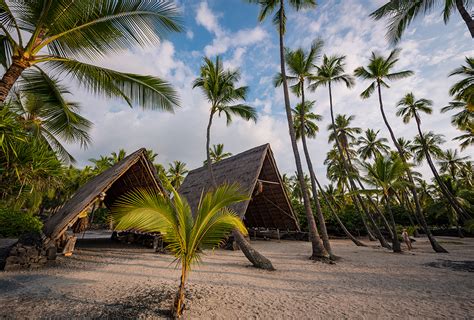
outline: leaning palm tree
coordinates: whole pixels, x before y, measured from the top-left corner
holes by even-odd
[[[363,165],[367,172],[367,177],[366,181],[371,184],[380,188],[382,192],[387,211],[389,213],[393,235],[392,240],[393,252],[401,252],[400,244],[398,238],[395,220],[393,214],[390,202],[393,195],[396,191],[395,190],[402,185],[403,179],[400,179],[403,177],[405,170],[405,164],[400,158],[392,159],[389,157],[376,157],[374,164],[370,164],[364,163]]]
[[[301,186],[306,217],[308,222],[308,226],[310,237],[312,244],[312,251],[311,258],[326,260],[329,256],[320,238],[312,211],[308,189],[304,183],[304,174],[297,144],[295,131],[293,125],[293,117],[291,111],[291,107],[286,72],[284,37],[286,29],[286,9],[284,0],[247,0],[248,2],[257,4],[261,7],[258,18],[261,22],[275,11],[272,21],[278,29],[279,40],[280,68],[283,89],[285,110],[287,118],[287,123],[297,171],[298,180]],[[304,9],[314,8],[316,5],[316,0],[288,0],[289,5],[297,11]]]
[[[213,145],[211,150],[210,151],[210,156],[212,163],[216,163],[233,155],[229,152],[224,152],[224,144],[216,144],[218,145]],[[204,165],[207,165],[207,161],[208,160],[204,161]]]
[[[372,129],[367,129],[364,133],[365,135],[358,138],[356,143],[359,147],[357,151],[362,160],[365,160],[378,157],[389,154],[390,147],[385,143],[389,141],[385,138],[378,138],[379,130],[376,131]]]
[[[377,89],[380,110],[383,120],[390,134],[391,139],[397,150],[401,159],[405,164],[406,173],[411,186],[410,188],[415,205],[416,212],[424,230],[428,237],[434,251],[441,253],[447,252],[435,239],[429,229],[423,214],[411,172],[406,162],[404,151],[398,143],[397,139],[389,123],[384,110],[382,94],[382,86],[389,89],[389,85],[385,82],[388,80],[391,81],[405,78],[412,75],[413,71],[407,70],[394,72],[393,69],[399,58],[400,49],[393,49],[387,58],[373,53],[372,54],[367,68],[359,66],[355,71],[355,75],[362,79],[371,81],[371,84],[359,95],[364,99],[368,99]]]
[[[0,81],[0,105],[4,102],[13,87],[25,70],[29,69],[41,72],[45,82],[49,83],[52,75],[64,77],[75,81],[81,87],[96,95],[121,99],[131,106],[136,105],[146,108],[172,111],[178,104],[177,94],[168,83],[156,77],[120,72],[83,62],[84,59],[93,60],[134,47],[153,44],[161,40],[167,33],[181,31],[179,11],[174,3],[170,1],[113,0],[95,1],[86,0],[76,1],[54,1],[50,0],[28,1],[2,1],[0,3],[0,14],[1,18],[0,33],[0,63],[6,70]]]
[[[285,60],[287,67],[287,75],[286,79],[292,91],[296,96],[301,98],[301,101],[293,111],[293,117],[295,125],[295,130],[296,140],[301,139],[304,149],[305,158],[309,169],[311,180],[311,185],[313,197],[316,206],[316,210],[319,226],[324,247],[331,257],[334,257],[330,244],[324,217],[318,197],[318,192],[316,184],[316,179],[306,142],[306,129],[311,130],[310,126],[313,125],[313,130],[316,123],[305,120],[305,115],[319,117],[312,113],[306,112],[309,107],[310,109],[315,102],[305,101],[305,90],[310,81],[313,71],[314,73],[316,59],[319,58],[323,44],[322,40],[317,39],[313,42],[309,51],[307,52],[302,48],[294,50],[286,49]],[[283,81],[282,73],[279,73],[275,78],[275,86],[281,86]],[[316,131],[313,132],[315,137]],[[300,113],[295,113],[296,110]]]
[[[204,63],[201,67],[200,75],[193,83],[193,88],[199,87],[202,91],[211,105],[206,137],[206,156],[211,183],[215,189],[217,185],[213,172],[210,151],[211,127],[215,116],[225,115],[228,126],[232,121],[232,116],[238,116],[246,120],[252,120],[256,122],[257,118],[256,109],[238,101],[245,101],[248,91],[248,87],[235,87],[240,78],[240,72],[237,70],[225,70],[219,56],[217,56],[214,62],[205,56]],[[274,269],[270,261],[250,246],[250,244],[237,229],[233,233],[234,238],[245,255],[254,266],[260,268],[270,270]]]
[[[457,150],[448,149],[443,153],[439,162],[441,172],[450,174],[453,180],[456,180],[458,173],[462,171],[466,161],[471,157],[467,156],[460,156]]]
[[[453,207],[454,210],[460,215],[463,211],[465,215],[467,213],[455,198],[449,191],[441,179],[433,161],[430,155],[434,154],[440,157],[444,154],[437,145],[443,142],[442,138],[434,135],[433,136],[425,137],[421,129],[421,121],[420,112],[428,114],[432,114],[432,101],[427,99],[416,99],[413,93],[409,92],[396,104],[399,108],[397,115],[402,117],[404,123],[408,123],[411,119],[415,119],[417,126],[419,141],[421,145],[421,149],[428,164],[444,196]],[[431,144],[435,150],[430,151],[429,147]],[[427,139],[433,140],[433,143],[428,143]],[[420,161],[420,156],[416,157]]]
[[[114,219],[116,223],[116,230],[136,230],[146,232],[159,232],[163,237],[164,242],[167,243],[167,248],[175,256],[177,264],[181,266],[180,284],[172,306],[173,316],[180,318],[183,313],[185,300],[186,282],[194,264],[200,261],[203,254],[203,249],[212,249],[220,246],[228,234],[235,228],[246,235],[247,231],[238,215],[228,207],[233,204],[247,200],[247,197],[240,192],[238,187],[234,185],[223,185],[203,195],[195,212],[192,212],[190,206],[183,197],[170,187],[173,195],[172,200],[153,190],[142,189],[131,191],[117,201],[112,210]]]
[[[472,37],[474,38],[474,20],[469,12],[474,2],[470,0],[389,0],[386,4],[370,14],[370,16],[376,20],[379,20],[388,17],[387,36],[388,39],[393,45],[399,42],[404,32],[413,20],[419,16],[431,13],[436,7],[442,7],[443,19],[446,25],[454,11],[458,11],[465,23]]]
[[[169,180],[173,188],[178,189],[179,189],[181,185],[184,180],[186,174],[189,172],[186,167],[186,163],[179,161],[174,160],[173,163],[169,163],[169,167],[167,171],[167,177]]]

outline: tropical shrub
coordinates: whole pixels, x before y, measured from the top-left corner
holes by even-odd
[[[18,237],[25,233],[34,232],[39,232],[42,230],[43,224],[39,218],[30,213],[22,211],[17,211],[5,208],[0,208],[0,237]]]

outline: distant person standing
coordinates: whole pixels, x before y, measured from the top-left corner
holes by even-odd
[[[403,229],[402,236],[403,239],[405,243],[410,251],[412,250],[412,246],[411,241],[408,234],[406,229]]]

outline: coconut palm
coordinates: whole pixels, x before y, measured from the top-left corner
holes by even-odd
[[[408,123],[411,119],[415,119],[419,135],[415,139],[415,144],[412,149],[415,154],[415,160],[419,162],[424,158],[426,159],[433,174],[440,187],[443,194],[453,207],[456,212],[460,214],[464,211],[465,216],[467,214],[460,204],[456,200],[444,184],[438,173],[434,163],[431,157],[433,154],[436,158],[440,158],[444,155],[439,145],[445,142],[440,135],[431,134],[431,133],[426,136],[423,133],[421,129],[421,121],[420,112],[428,114],[432,113],[431,104],[432,106],[432,101],[427,99],[416,99],[413,93],[407,93],[397,104],[398,108],[397,115],[402,117],[404,123]]]
[[[146,108],[172,111],[178,104],[177,94],[168,83],[156,77],[120,72],[83,62],[83,60],[93,60],[138,46],[143,46],[159,42],[168,32],[178,32],[182,29],[179,20],[179,11],[174,3],[170,1],[113,0],[95,1],[85,0],[68,2],[46,0],[32,1],[1,1],[0,2],[0,15],[3,19],[0,28],[0,63],[6,70],[0,81],[0,104],[4,102],[13,86],[28,68],[42,73],[47,83],[53,76],[75,80],[78,85],[96,95],[121,99],[131,106],[136,105]]]
[[[311,259],[327,259],[329,256],[321,241],[313,214],[308,190],[304,183],[304,174],[297,144],[295,131],[293,125],[293,117],[291,111],[291,107],[286,72],[286,68],[284,38],[286,27],[286,9],[284,0],[247,0],[248,2],[258,4],[260,8],[258,19],[261,22],[275,11],[272,21],[278,29],[279,40],[280,68],[283,89],[285,110],[287,118],[287,123],[297,171],[298,180],[302,188],[305,212],[308,223],[308,227],[312,246],[312,250]],[[316,5],[316,0],[288,0],[288,4],[297,11],[304,9],[314,8]]]
[[[398,238],[396,226],[390,202],[393,195],[396,191],[397,188],[403,186],[403,180],[402,178],[405,172],[405,163],[399,158],[394,160],[389,157],[377,157],[373,164],[364,163],[363,165],[367,172],[367,177],[366,181],[371,184],[380,188],[382,192],[388,214],[389,213],[393,236],[392,239],[393,252],[401,252],[400,244]]]
[[[372,129],[368,129],[364,132],[365,136],[360,136],[357,140],[356,144],[359,146],[358,150],[358,154],[361,156],[362,160],[365,160],[373,158],[375,159],[378,156],[386,155],[389,151],[390,147],[385,143],[389,141],[385,138],[378,138],[379,130],[376,131]]]
[[[413,20],[419,16],[430,14],[436,8],[442,7],[443,20],[446,25],[454,11],[458,11],[465,23],[472,37],[474,38],[474,22],[469,12],[474,2],[471,0],[419,0],[415,1],[411,0],[389,0],[386,4],[382,6],[369,15],[376,20],[388,18],[387,35],[388,40],[394,45],[399,42],[403,34]]]
[[[442,108],[441,111],[443,113],[454,110],[460,110],[456,113],[451,117],[451,124],[456,127],[460,130],[465,130],[470,126],[474,125],[474,104],[470,107],[468,102],[464,97],[455,101],[449,102],[448,106]]]
[[[92,162],[94,165],[94,172],[98,174],[108,169],[113,165],[112,160],[109,156],[105,156],[101,155],[100,158],[96,159],[94,158],[90,158],[88,161]]]
[[[127,155],[126,151],[123,149],[119,149],[118,153],[116,152],[112,152],[110,158],[112,165],[116,164],[125,158]]]
[[[167,178],[169,179],[170,183],[175,189],[179,189],[179,188],[184,180],[185,176],[189,171],[186,167],[186,163],[179,161],[174,160],[173,163],[169,163],[169,167],[167,171]]]
[[[440,166],[440,171],[444,173],[450,174],[453,180],[456,180],[457,175],[462,169],[466,161],[471,158],[468,156],[460,156],[457,150],[447,149],[442,155],[439,162]]]
[[[238,102],[245,101],[248,91],[248,87],[235,87],[240,78],[240,72],[237,70],[225,70],[219,56],[217,56],[214,62],[205,56],[204,63],[201,67],[200,71],[200,75],[193,83],[193,88],[199,87],[211,105],[206,137],[206,159],[211,182],[215,189],[217,186],[213,172],[210,152],[211,128],[214,116],[218,116],[225,115],[228,126],[232,121],[232,116],[238,116],[246,120],[252,120],[256,123],[257,117],[256,109],[252,107]],[[270,261],[250,246],[250,244],[237,229],[232,235],[245,255],[249,260],[256,267],[270,270],[274,270],[273,266]]]
[[[315,122],[305,120],[305,113],[310,117],[319,117],[316,115],[307,111],[315,102],[305,101],[305,89],[311,79],[312,74],[315,68],[316,59],[318,59],[323,45],[322,41],[318,39],[313,42],[308,53],[301,48],[293,51],[288,49],[286,50],[285,61],[288,69],[286,79],[292,91],[296,96],[301,98],[301,101],[293,111],[292,117],[294,121],[296,140],[301,139],[303,146],[306,162],[310,173],[311,181],[311,186],[313,197],[316,207],[316,211],[323,244],[325,248],[331,257],[333,256],[325,223],[325,219],[321,207],[318,196],[318,189],[316,185],[316,176],[314,172],[306,141],[306,132],[307,126],[314,125],[310,130],[314,129]],[[281,86],[283,78],[280,72],[275,79],[275,86]],[[316,131],[313,131],[309,133],[316,136]],[[296,109],[299,113],[295,114]]]
[[[173,313],[178,319],[182,315],[184,308],[186,284],[193,265],[200,260],[204,249],[212,249],[220,246],[230,232],[235,228],[246,235],[247,231],[239,216],[228,207],[233,204],[248,200],[235,185],[223,185],[205,194],[200,200],[195,212],[192,212],[190,207],[185,198],[172,189],[173,196],[171,200],[155,191],[143,189],[130,192],[118,200],[112,211],[117,230],[137,230],[145,232],[159,232],[163,237],[164,242],[167,243],[167,248],[175,256],[177,264],[181,266],[180,285],[173,304]]]
[[[210,151],[210,156],[212,163],[216,163],[233,155],[229,152],[224,152],[224,144],[216,144],[218,145],[213,145],[211,150]],[[207,165],[207,161],[208,160],[204,161],[204,165]]]
[[[458,82],[452,86],[450,90],[450,94],[455,97],[456,100],[464,99],[468,104],[467,109],[473,111],[474,107],[474,57],[466,57],[465,60],[467,64],[453,70],[448,76],[463,76],[463,79]]]
[[[411,70],[398,71],[394,72],[393,69],[399,59],[400,49],[393,49],[387,58],[372,52],[372,54],[367,68],[363,67],[356,68],[355,75],[361,79],[371,81],[371,83],[361,94],[361,98],[368,99],[377,89],[380,110],[383,120],[390,134],[391,139],[397,150],[401,159],[405,163],[405,167],[408,179],[411,186],[410,188],[415,205],[416,212],[424,230],[428,237],[434,251],[442,253],[447,251],[439,245],[428,228],[419,200],[411,172],[406,162],[406,157],[404,151],[398,143],[397,139],[389,123],[384,110],[382,94],[382,86],[386,88],[390,88],[386,81],[391,81],[405,78],[413,74]]]
[[[474,144],[474,123],[469,123],[463,131],[463,134],[454,138],[453,140],[457,140],[460,141],[460,146],[462,151],[463,150],[470,146]]]

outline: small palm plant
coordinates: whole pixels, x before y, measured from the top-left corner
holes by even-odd
[[[145,232],[159,232],[167,244],[167,249],[171,251],[176,258],[177,264],[181,264],[181,271],[180,284],[173,305],[173,313],[178,319],[184,311],[185,285],[192,265],[200,260],[203,253],[202,249],[218,247],[232,230],[236,229],[247,235],[247,230],[239,216],[228,207],[235,203],[248,200],[247,196],[242,194],[237,185],[222,185],[202,196],[194,214],[185,199],[180,195],[167,183],[172,193],[171,199],[153,190],[141,189],[130,192],[118,200],[112,211],[117,230],[137,230]]]

